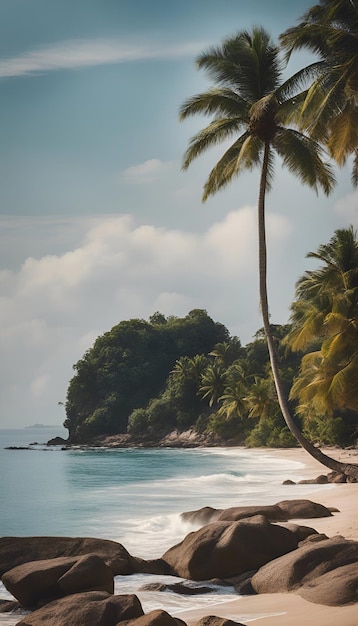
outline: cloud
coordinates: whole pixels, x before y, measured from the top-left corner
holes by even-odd
[[[357,225],[358,217],[358,192],[355,191],[349,194],[348,194],[336,202],[335,209],[336,213],[344,219],[345,223],[349,224]]]
[[[85,229],[74,248],[61,254],[27,258],[18,270],[4,270],[0,275],[0,346],[2,357],[0,364],[0,415],[7,420],[5,425],[43,421],[47,423],[61,422],[63,417],[57,403],[65,400],[67,385],[73,374],[72,366],[92,344],[96,337],[124,319],[136,317],[148,319],[157,309],[166,315],[185,316],[192,308],[205,308],[213,318],[226,324],[230,331],[246,342],[261,325],[257,291],[257,250],[254,208],[247,207],[230,213],[221,221],[199,234],[145,224],[137,225],[131,217],[124,215],[83,222]],[[272,247],[276,249],[277,264],[281,264],[290,242],[290,226],[286,218],[271,214],[268,218],[268,234]]]
[[[206,45],[202,42],[167,45],[137,45],[114,39],[77,39],[64,41],[53,45],[44,46],[7,59],[0,59],[0,78],[17,77],[31,75],[41,72],[47,72],[56,70],[75,69],[92,66],[158,59],[173,59],[196,55]]]
[[[137,165],[132,166],[124,170],[120,174],[120,180],[123,182],[134,184],[150,183],[156,181],[162,173],[167,173],[174,165],[170,162],[164,162],[158,159],[154,158]]]

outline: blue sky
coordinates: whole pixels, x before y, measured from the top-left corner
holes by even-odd
[[[208,173],[223,149],[215,149],[193,164],[189,171],[181,172],[181,159],[190,138],[207,121],[199,118],[179,124],[178,111],[183,100],[207,87],[206,77],[195,69],[196,54],[239,30],[262,24],[275,38],[311,7],[311,1],[223,0],[219,3],[207,0],[0,0],[0,295],[1,303],[0,426],[25,425],[32,422],[60,423],[64,417],[56,403],[64,400],[73,365],[96,338],[121,320],[134,317],[147,318],[157,309],[167,315],[185,315],[191,308],[204,308],[246,344],[261,325],[257,287],[257,253],[255,208],[259,175],[256,171],[240,177],[228,189],[201,205],[202,187]],[[337,172],[338,185],[329,199],[304,188],[277,163],[274,187],[268,198],[269,281],[272,321],[286,323],[297,278],[309,267],[305,254],[329,240],[336,228],[357,224],[357,196],[351,189],[349,167]],[[308,55],[294,55],[287,70],[291,74],[309,61]]]

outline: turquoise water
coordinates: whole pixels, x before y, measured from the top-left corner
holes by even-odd
[[[58,434],[66,437],[66,432],[61,429],[22,429],[18,430],[0,430],[0,458],[1,494],[0,536],[52,535],[75,536],[95,536],[119,541],[134,555],[144,558],[159,558],[164,551],[182,539],[194,527],[183,523],[179,513],[207,506],[222,508],[245,504],[269,504],[292,496],[292,487],[282,485],[283,478],[300,479],[303,465],[293,461],[278,460],[269,452],[236,448],[169,449],[63,449],[44,445],[48,439]],[[146,611],[161,606],[177,613],[190,602],[197,606],[217,601],[216,592],[208,596],[181,597],[174,594],[142,594],[140,598]],[[125,579],[116,578],[116,588],[126,593],[136,592],[144,580],[142,576]],[[16,617],[0,616],[0,625],[16,624]],[[7,450],[7,446],[26,446],[37,441],[27,450]],[[0,586],[0,597],[6,597],[6,591]],[[300,497],[300,487],[296,486],[295,497]],[[307,492],[307,486],[302,486],[303,491]]]
[[[291,494],[290,488],[281,485],[282,477],[298,476],[300,463],[279,461],[268,453],[235,448],[179,449],[64,449],[43,445],[52,435],[66,433],[60,430],[23,429],[0,431],[0,456],[1,500],[0,535],[75,535],[104,537],[119,541],[135,554],[146,558],[159,556],[188,530],[178,517],[181,512],[207,506],[223,508],[235,505],[273,502]],[[27,450],[9,450],[4,448],[11,445],[22,446],[37,442]]]

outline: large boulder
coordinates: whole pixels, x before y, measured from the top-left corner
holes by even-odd
[[[31,608],[53,599],[76,593],[87,591],[105,591],[111,595],[114,591],[114,582],[112,570],[97,555],[86,555],[79,557],[62,557],[46,560],[28,562],[11,569],[3,575],[2,582],[7,589],[20,603],[24,608]]]
[[[116,542],[102,539],[69,537],[0,537],[0,577],[7,571],[26,562],[51,559],[61,557],[71,557],[89,554],[94,554],[102,559],[111,569],[114,575],[127,575],[134,572],[134,559],[122,545]]]
[[[19,622],[17,626],[115,626],[122,620],[130,620],[139,617],[144,613],[139,599],[134,595],[121,595],[113,596],[104,592],[86,592],[88,593],[75,594],[52,602],[26,616]]]
[[[299,595],[305,599],[312,602],[332,606],[340,606],[358,602],[358,564],[356,562],[336,568],[326,573],[301,587],[298,591]]]
[[[214,522],[186,536],[183,541],[169,549],[163,556],[163,560],[169,564],[173,573],[184,578],[196,580],[206,580],[214,578],[229,578],[248,571],[257,569],[267,562],[295,549],[299,543],[296,534],[285,528],[271,523],[263,516],[257,516],[251,518],[234,522]]]
[[[334,508],[328,508],[323,505],[304,499],[298,500],[290,500],[280,501],[276,506],[278,507],[285,519],[307,519],[327,517],[332,515],[332,511],[338,512],[338,510]]]
[[[347,575],[351,572],[351,568],[345,569],[349,564],[358,571],[358,542],[338,537],[322,540],[318,542],[306,542],[296,550],[272,561],[261,567],[251,580],[252,587],[256,593],[269,593],[295,591],[302,594],[307,599],[321,597],[316,601],[326,604],[334,603],[345,596],[338,590],[335,601],[333,594],[330,599],[325,590],[334,582],[334,573],[340,574],[340,578],[344,586]],[[324,577],[328,572],[332,573],[332,577]],[[337,590],[338,588],[338,575],[337,577]],[[350,598],[351,591],[347,594]],[[322,578],[319,584],[318,578]]]
[[[184,521],[197,524],[201,523],[206,524],[215,521],[236,521],[258,515],[262,515],[272,522],[285,521],[292,519],[305,519],[332,516],[331,510],[321,504],[315,503],[309,500],[299,499],[301,500],[293,500],[283,501],[273,505],[265,505],[261,506],[257,505],[232,507],[225,509],[214,509],[210,507],[205,507],[196,511],[184,512],[181,516]]]

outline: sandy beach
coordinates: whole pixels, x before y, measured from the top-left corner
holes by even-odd
[[[220,604],[210,608],[210,614],[230,619],[243,624],[255,624],[262,626],[358,626],[358,604],[341,607],[332,607],[311,603],[292,593],[266,594],[242,597],[227,603]],[[306,498],[326,506],[340,509],[332,517],[310,520],[296,520],[299,524],[309,526],[330,537],[341,535],[347,538],[358,540],[358,484],[336,484],[323,487],[319,485],[309,485]],[[302,478],[314,478],[320,474],[326,474],[330,471],[317,462],[301,449],[281,449],[270,451],[278,458],[286,458],[301,462],[306,466],[298,472]],[[353,463],[358,463],[358,450],[343,450],[329,449],[324,451],[329,455],[340,460]],[[189,625],[195,624],[201,617],[208,614],[207,610],[202,609],[180,613],[179,617]],[[292,499],[296,499],[295,490],[295,485],[292,485]]]

